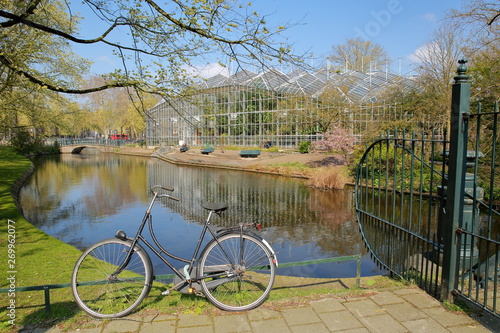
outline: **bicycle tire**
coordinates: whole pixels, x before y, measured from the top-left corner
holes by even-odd
[[[205,296],[217,307],[226,311],[244,311],[259,307],[265,300],[271,291],[275,277],[275,266],[273,262],[273,256],[265,244],[253,236],[244,234],[240,238],[240,234],[227,234],[207,244],[200,257],[199,268],[200,283]]]
[[[71,283],[72,291],[77,304],[84,311],[95,318],[113,318],[125,316],[130,313],[140,304],[150,291],[153,278],[152,266],[149,256],[138,244],[127,266],[116,277],[110,276],[123,262],[131,247],[131,242],[117,239],[108,239],[96,243],[84,251],[76,263],[73,271]]]

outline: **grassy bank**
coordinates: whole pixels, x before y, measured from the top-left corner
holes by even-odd
[[[12,186],[16,181],[31,165],[30,161],[5,147],[0,147],[0,231],[2,235],[0,239],[2,278],[0,282],[0,288],[7,288],[9,282],[5,277],[8,271],[15,271],[15,286],[20,287],[52,284],[69,283],[73,266],[79,255],[80,251],[42,232],[25,220],[17,209],[11,193]],[[85,328],[93,320],[77,308],[69,288],[51,290],[51,313],[45,314],[43,291],[17,292],[14,298],[5,293],[0,294],[1,303],[0,314],[0,332],[17,332],[22,326],[39,327],[49,327],[57,325],[64,329]],[[347,290],[340,284],[330,284],[324,279],[307,279],[279,277],[269,300],[262,306],[271,308],[295,305],[305,301],[338,293],[363,293],[370,289],[397,287],[397,282],[384,277],[363,278],[363,289],[356,290],[352,289]],[[205,299],[191,295],[184,295],[176,292],[166,297],[161,295],[164,286],[156,282],[150,294],[140,309],[140,314],[153,312],[158,313],[217,313],[217,309]],[[8,268],[8,241],[9,221],[15,236],[15,262],[13,267]],[[15,327],[10,326],[7,305],[15,298]],[[342,279],[342,283],[351,285],[346,279]],[[338,283],[341,279],[332,279]]]
[[[70,282],[70,277],[73,265],[79,255],[80,251],[44,233],[25,220],[17,208],[11,192],[12,184],[32,165],[29,160],[15,153],[9,148],[0,146],[0,231],[1,237],[0,241],[2,269],[3,275],[16,278],[10,281],[5,278],[0,279],[0,288],[10,287],[10,282],[14,282],[16,287],[64,283]],[[76,309],[72,304],[71,292],[68,288],[51,291],[52,311],[47,317],[44,312],[44,291],[19,292],[14,295],[7,293],[0,294],[2,308],[0,308],[1,326],[3,330],[13,329],[9,322],[12,318],[6,315],[13,312],[5,306],[15,299],[15,322],[17,327],[34,322],[46,321],[72,316]],[[8,244],[14,244],[10,248],[10,254]],[[9,239],[7,235],[15,235]],[[16,273],[7,273],[11,271]]]

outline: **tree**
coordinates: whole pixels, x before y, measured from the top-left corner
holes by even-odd
[[[471,78],[473,83],[471,89],[471,96],[473,100],[481,100],[483,104],[488,103],[492,107],[495,102],[500,100],[500,84],[499,80],[500,74],[500,42],[492,43],[480,50],[482,51],[471,55],[469,70],[467,73]]]
[[[484,98],[494,101],[500,95],[498,82],[500,46],[499,14],[498,5],[482,0],[475,0],[468,3],[460,10],[451,10],[447,20],[434,32],[431,39],[414,54],[419,60],[417,88],[405,96],[406,106],[410,108],[417,122],[426,129],[437,128],[448,126],[450,111],[451,87],[458,65],[458,60],[465,57],[469,59],[468,65],[470,69],[467,74],[471,77],[473,83],[472,92],[474,98]]]
[[[73,54],[66,41],[20,24],[10,24],[8,20],[3,19],[0,23],[0,116],[2,123],[8,127],[5,131],[7,137],[10,129],[23,126],[30,127],[35,135],[46,133],[58,125],[61,119],[62,105],[70,103],[61,96],[42,85],[33,83],[17,73],[29,67],[39,69],[43,69],[48,77],[59,85],[78,85],[81,81],[81,74],[88,70],[89,62]],[[37,22],[41,23],[50,19],[53,23],[54,28],[70,32],[74,31],[73,23],[69,21],[61,3],[57,1],[10,1],[0,0],[0,11],[16,13],[20,6],[26,6],[28,12],[32,12],[36,9],[29,5],[38,4]]]
[[[348,39],[344,44],[336,45],[332,46],[332,54],[327,59],[337,65],[339,69],[348,69],[363,72],[383,68],[390,63],[390,59],[383,47],[370,41],[361,40],[360,36],[352,39]]]
[[[342,127],[338,126],[334,126],[331,130],[323,134],[323,139],[319,141],[313,142],[313,149],[326,149],[329,151],[336,151],[341,152],[347,162],[349,152],[350,153],[353,150],[356,140],[355,136],[351,135],[348,130]]]
[[[186,84],[188,77],[186,68],[193,68],[193,63],[215,53],[235,60],[239,65],[253,63],[263,64],[272,59],[291,60],[288,47],[274,40],[284,27],[271,28],[266,25],[266,17],[251,11],[250,4],[242,5],[223,0],[175,0],[162,5],[153,0],[120,0],[114,1],[84,0],[83,4],[94,12],[94,17],[86,17],[95,27],[102,27],[101,33],[96,36],[86,37],[80,36],[77,31],[79,19],[74,3],[57,0],[35,0],[10,2],[6,0],[1,0],[0,13],[0,34],[1,42],[0,63],[5,71],[39,86],[55,92],[81,94],[104,90],[115,87],[132,87],[138,91],[151,92],[170,96],[180,91]],[[71,43],[90,47],[101,43],[112,48],[124,67],[107,75],[104,84],[82,88],[66,74],[71,68],[71,61],[59,69],[50,65],[55,55],[62,63],[67,54],[50,52],[47,58],[40,57],[37,62],[30,61],[30,55],[37,38],[67,44]],[[127,31],[128,40],[122,40],[121,31]],[[29,37],[22,43],[22,37]],[[58,9],[54,14],[52,8]],[[21,37],[10,38],[17,35]]]
[[[465,2],[461,10],[456,9],[450,10],[447,21],[453,23],[456,28],[462,30],[469,30],[470,34],[475,37],[473,39],[480,42],[484,45],[496,40],[498,42],[500,38],[500,11],[498,2],[482,0],[473,0]]]
[[[469,60],[469,69],[468,74],[471,78],[473,83],[472,88],[472,95],[473,99],[478,99],[492,103],[500,98],[500,84],[498,80],[500,72],[500,8],[496,2],[491,2],[483,0],[474,0],[466,2],[460,10],[450,10],[445,24],[452,25],[455,30],[463,31],[464,35],[468,36],[466,47]]]
[[[402,98],[406,103],[406,107],[413,115],[413,120],[417,123],[425,130],[439,129],[448,126],[450,112],[451,88],[458,64],[457,60],[464,56],[466,50],[464,47],[465,43],[465,39],[450,26],[444,25],[435,30],[429,41],[417,50],[414,54],[418,61],[419,65],[417,69],[418,75],[415,88],[409,90],[407,94]]]
[[[4,89],[10,83],[24,77],[29,77],[31,82],[43,87],[43,80],[59,86],[78,85],[82,77],[78,74],[88,70],[89,62],[73,54],[67,40],[31,27],[51,24],[53,30],[68,34],[76,32],[77,18],[70,17],[65,11],[65,4],[58,0],[52,0],[12,1],[0,0],[0,16],[4,19],[0,24],[0,64],[3,77],[8,79],[2,82]]]
[[[471,112],[476,112],[477,102],[481,103],[483,113],[492,112],[500,99],[500,83],[498,79],[500,75],[500,8],[497,3],[490,2],[483,0],[474,0],[467,3],[459,10],[454,10],[449,13],[447,22],[461,30],[468,36],[467,51],[467,56],[469,60],[467,74],[470,78],[471,84],[471,98],[474,103]],[[492,145],[497,134],[494,117],[481,117],[481,123],[471,122],[469,126],[470,132],[469,141],[474,144],[479,143],[480,149],[484,154],[483,163],[492,163],[492,151],[499,148]],[[480,133],[480,137],[476,137],[475,133]],[[482,126],[479,130],[475,126]]]
[[[81,102],[85,110],[85,117],[77,119],[81,127],[79,131],[96,131],[106,136],[116,133],[121,134],[127,134],[133,137],[138,137],[144,132],[145,124],[144,113],[158,102],[158,99],[151,95],[146,95],[142,93],[139,95],[131,93],[125,88],[114,88],[86,94]],[[105,78],[95,76],[88,79],[87,86],[93,86],[103,84]]]

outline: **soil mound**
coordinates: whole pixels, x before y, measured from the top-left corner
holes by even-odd
[[[320,167],[335,166],[339,166],[344,165],[344,162],[340,159],[334,156],[328,156],[328,157],[318,160],[308,162],[307,165],[311,167]]]

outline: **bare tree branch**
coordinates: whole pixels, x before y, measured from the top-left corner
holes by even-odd
[[[500,11],[490,19],[487,23],[487,25],[491,26],[496,19],[500,17]]]
[[[61,0],[32,0],[23,8],[14,6],[0,9],[0,18],[5,19],[0,24],[0,36],[9,36],[0,47],[1,63],[18,75],[27,79],[32,83],[40,85],[57,92],[81,94],[119,86],[131,86],[152,87],[155,83],[161,85],[177,85],[182,88],[182,82],[187,78],[184,68],[192,67],[191,63],[208,56],[212,57],[216,51],[221,55],[237,62],[240,67],[244,63],[265,66],[270,58],[279,61],[295,61],[299,59],[291,56],[289,47],[279,43],[275,44],[273,40],[285,27],[280,27],[273,31],[268,30],[265,25],[265,16],[260,16],[256,13],[251,14],[229,2],[222,0],[212,0],[205,3],[189,0],[174,0],[161,5],[156,0],[144,0],[141,6],[139,0],[115,1],[111,2],[92,0],[84,0],[99,20],[106,24],[101,35],[95,38],[81,38],[63,21],[72,22],[72,7],[69,2],[64,9]],[[116,73],[116,82],[108,86],[97,87],[93,90],[64,87],[57,83],[58,73],[52,74],[50,68],[50,56],[28,57],[29,52],[24,52],[21,45],[29,45],[14,37],[18,31],[31,31],[33,36],[42,36],[48,40],[53,37],[83,45],[104,44],[113,48],[116,56],[121,60],[124,71]],[[51,11],[46,9],[49,4],[57,7],[60,16],[55,21]],[[128,28],[127,40],[123,40],[118,34],[122,26]],[[129,60],[136,62],[134,68],[130,65]],[[168,86],[168,91],[175,91]],[[135,69],[130,72],[127,67]],[[17,56],[23,52],[23,57]]]
[[[53,85],[42,80],[38,78],[27,72],[15,67],[10,60],[5,57],[5,56],[0,54],[0,63],[1,63],[17,74],[26,78],[31,82],[40,86],[56,92],[66,93],[71,94],[85,94],[94,92],[101,91],[111,88],[122,87],[130,87],[138,85],[136,82],[118,82],[87,89],[69,89]]]

